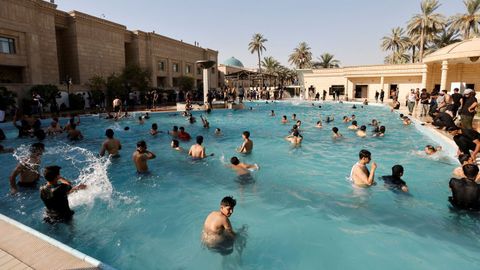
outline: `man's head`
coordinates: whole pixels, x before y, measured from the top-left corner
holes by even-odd
[[[459,88],[454,88],[454,92],[457,93],[459,92]]]
[[[232,165],[236,165],[240,164],[240,163],[239,159],[235,156],[230,159],[232,160],[230,160]]]
[[[459,127],[455,126],[450,126],[452,127],[448,127],[447,130],[448,131],[450,135],[454,136],[460,133],[461,133],[461,129]]]
[[[403,176],[404,170],[403,166],[399,165],[394,165],[392,168],[392,176],[396,178],[399,178]]]
[[[56,180],[57,180],[60,175],[60,171],[61,167],[57,166],[47,166],[44,171],[44,177],[48,182],[52,182]]]
[[[358,123],[355,119],[353,122],[352,120],[352,125],[357,126],[358,124]]]
[[[332,130],[334,134],[335,132],[335,134],[339,132],[337,131],[339,131],[337,127],[333,127]]]
[[[223,198],[220,205],[220,209],[221,213],[227,217],[229,217],[232,215],[234,208],[236,204],[236,200],[231,197],[232,196],[228,196]]]
[[[179,141],[175,139],[173,139],[171,143],[171,147],[174,148],[178,148],[179,146]]]
[[[365,164],[369,163],[371,159],[371,154],[368,150],[362,149],[359,153],[359,157],[360,161],[364,161]]]
[[[143,140],[139,141],[137,143],[137,150],[143,151],[142,152],[146,150],[147,148],[146,142]]]
[[[367,126],[363,125],[360,127],[360,131],[366,131],[366,127]]]
[[[425,153],[429,155],[431,155],[435,153],[436,152],[436,148],[434,146],[430,145],[426,145],[425,148]]]
[[[299,133],[297,129],[294,130],[292,135],[295,137],[298,137],[299,135]]]
[[[114,131],[111,129],[107,129],[105,133],[105,136],[108,138],[112,139],[114,135]]]
[[[178,131],[178,126],[173,126],[173,131]]]
[[[248,131],[244,131],[242,134],[242,136],[246,139],[248,139],[250,135],[250,132]]]
[[[425,93],[427,91],[424,87],[421,91],[423,93]]]
[[[196,143],[200,145],[202,144],[204,139],[203,136],[200,135],[196,137]]]
[[[153,129],[151,130],[157,130],[158,129],[158,125],[155,123],[153,123],[151,128]]]
[[[464,95],[468,97],[470,97],[473,93],[474,91],[471,89],[467,89],[464,91]]]
[[[179,128],[180,132],[184,132],[185,130],[185,128],[183,127],[181,127]]]
[[[459,161],[462,166],[466,164],[473,164],[473,160],[469,154],[460,154],[458,158]]]
[[[465,164],[467,165],[463,165],[462,170],[463,168],[464,175],[465,175],[467,179],[475,180],[478,174],[479,170],[478,166],[477,166],[473,164]]]

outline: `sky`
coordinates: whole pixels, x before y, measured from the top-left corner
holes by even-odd
[[[311,48],[314,60],[325,52],[332,53],[342,66],[381,64],[387,53],[380,49],[381,38],[389,34],[392,28],[400,26],[405,28],[408,21],[413,15],[420,12],[420,0],[305,0],[301,1],[285,0],[243,0],[239,1],[223,0],[176,0],[172,1],[138,0],[133,1],[119,0],[55,0],[58,9],[65,11],[76,10],[124,25],[130,30],[154,31],[159,34],[190,43],[199,42],[200,46],[217,50],[219,63],[233,56],[240,60],[247,67],[256,67],[258,55],[249,53],[248,45],[254,33],[261,33],[268,40],[265,44],[266,50],[261,57],[272,56],[285,66],[289,66],[288,56],[299,43],[305,41]],[[440,0],[441,6],[437,11],[446,16],[466,12],[462,0]]]

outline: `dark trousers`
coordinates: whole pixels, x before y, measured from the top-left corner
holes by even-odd
[[[454,136],[453,139],[461,152],[464,154],[470,154],[470,150],[474,150],[476,146],[476,144],[466,136],[462,134],[461,134]]]

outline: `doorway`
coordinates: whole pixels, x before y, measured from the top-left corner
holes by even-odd
[[[356,85],[355,88],[355,98],[358,98],[363,99],[368,98],[368,85]]]

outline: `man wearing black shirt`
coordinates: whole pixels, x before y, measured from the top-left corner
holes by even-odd
[[[380,100],[382,104],[384,100],[385,93],[383,89],[381,89],[380,94]]]
[[[453,110],[452,108],[453,116],[455,117],[460,106],[461,106],[461,102],[462,96],[459,92],[459,89],[455,87],[454,92],[451,96],[451,97],[453,101]]]
[[[453,111],[453,105],[449,105],[448,104],[447,109],[445,112],[441,112],[436,115],[432,124],[437,127],[441,129],[443,129],[445,127],[447,128],[455,126],[455,124],[453,118],[453,114],[452,109]]]
[[[476,112],[476,108],[478,104],[476,99],[475,96],[475,92],[471,89],[466,89],[464,93],[464,97],[461,101],[461,107],[459,111],[459,115],[461,116],[461,122],[462,128],[471,129],[472,129],[472,126],[473,118]]]
[[[381,177],[384,182],[386,187],[393,189],[398,189],[404,192],[408,192],[408,187],[405,181],[404,182],[401,178],[403,175],[404,170],[403,166],[399,165],[396,165],[392,167],[392,175],[384,176]]]
[[[447,130],[453,137],[453,139],[459,148],[458,153],[469,154],[471,149],[472,151],[471,156],[473,160],[476,160],[477,155],[480,151],[480,134],[474,130],[470,129],[461,129],[455,126],[451,126]]]
[[[429,102],[430,97],[429,92],[428,94],[425,88],[423,88],[419,97],[420,98],[420,102],[422,106],[420,117],[425,116],[427,116],[427,114],[429,110],[429,106],[430,100]]]
[[[480,211],[480,187],[475,181],[478,174],[479,170],[478,166],[473,164],[466,164],[462,168],[466,178],[459,179],[453,178],[450,180],[449,185],[452,191],[452,195],[449,199],[450,203],[456,208],[466,210]]]
[[[64,222],[70,221],[74,213],[69,207],[68,194],[87,187],[83,184],[73,187],[69,181],[60,176],[60,166],[49,166],[45,168],[44,177],[48,182],[40,188],[40,196],[46,207],[44,220],[49,223]]]

